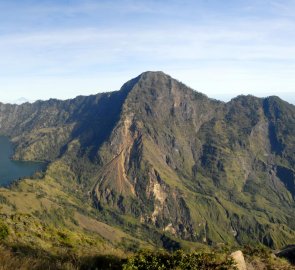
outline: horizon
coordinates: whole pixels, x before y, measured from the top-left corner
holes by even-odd
[[[171,77],[174,79],[185,85],[193,90],[202,94],[205,94],[208,98],[213,99],[215,99],[226,103],[231,101],[231,100],[240,96],[253,96],[257,98],[263,99],[268,97],[275,96],[280,98],[286,102],[291,103],[289,104],[295,105],[295,100],[293,96],[288,100],[289,99],[284,99],[281,97],[275,94],[266,96],[258,96],[251,94],[239,94],[234,96],[229,94],[227,95],[221,95],[220,97],[216,96],[215,97],[211,97],[202,92],[196,90],[192,88],[184,82],[180,81],[176,78]],[[100,94],[105,93],[109,93],[114,92],[122,90],[120,88],[118,89],[107,91],[103,91],[96,93],[85,95],[79,94],[73,97],[71,97],[63,99],[52,97],[45,99],[30,100],[25,97],[21,97],[13,101],[4,102],[0,100],[0,103],[16,105],[20,105],[26,103],[31,103],[31,104],[38,101],[47,101],[52,99],[56,100],[60,100],[62,101],[74,99],[80,96],[88,96]],[[147,72],[161,72],[165,74],[166,75],[170,76],[170,75],[162,71],[145,71],[136,76],[125,81],[121,86],[125,83]]]
[[[18,0],[16,1],[0,1],[0,33],[1,37],[0,52],[1,61],[0,66],[0,102],[13,102],[21,97],[31,100],[64,99],[74,98],[79,95],[87,95],[118,90],[123,83],[145,70],[161,70],[211,98],[227,101],[235,96],[248,94],[260,97],[275,95],[295,105],[295,39],[290,34],[295,30],[295,17],[291,12],[295,7],[295,2],[291,0],[264,0],[258,3],[254,0],[240,1],[231,0],[224,2],[213,0],[208,1],[200,0],[146,1],[124,0],[98,1],[91,0],[79,1],[56,1]]]

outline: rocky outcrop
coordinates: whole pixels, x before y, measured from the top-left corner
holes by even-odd
[[[235,262],[236,266],[238,270],[248,270],[246,264],[244,256],[242,252],[242,251],[239,250],[234,252],[231,255],[231,256]]]

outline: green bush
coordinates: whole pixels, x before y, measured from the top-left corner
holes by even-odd
[[[198,252],[186,253],[180,250],[171,254],[166,252],[159,252],[155,253],[150,251],[144,251],[140,252],[136,255],[128,259],[127,263],[123,265],[123,270],[160,270],[173,269],[178,270],[182,269],[189,270],[219,270],[236,269],[233,259],[230,257],[220,253],[208,252]]]
[[[0,223],[0,240],[4,240],[9,234],[9,231],[7,225],[1,222]]]

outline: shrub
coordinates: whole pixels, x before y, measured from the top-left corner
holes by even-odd
[[[9,234],[9,231],[7,225],[1,222],[0,223],[0,240],[4,240]]]
[[[212,252],[198,252],[186,253],[180,250],[171,254],[166,252],[159,252],[155,253],[150,251],[144,251],[140,252],[136,255],[128,259],[127,263],[123,265],[123,270],[163,270],[170,269],[205,270],[219,270],[236,269],[234,262],[232,258],[226,255]]]

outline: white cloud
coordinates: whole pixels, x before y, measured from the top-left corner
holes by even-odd
[[[93,93],[97,88],[110,90],[119,88],[120,84],[141,72],[147,70],[162,70],[182,80],[193,87],[214,94],[232,92],[241,93],[245,91],[260,92],[264,89],[271,91],[293,91],[295,72],[295,38],[292,34],[295,29],[295,22],[292,17],[286,15],[288,7],[295,5],[287,0],[287,5],[281,1],[264,1],[260,5],[253,1],[249,1],[239,9],[206,12],[205,1],[197,1],[200,5],[197,10],[190,9],[194,1],[175,1],[170,5],[162,1],[139,2],[125,0],[123,5],[121,1],[84,1],[74,5],[47,5],[26,6],[25,16],[32,16],[32,21],[44,17],[43,25],[31,27],[31,23],[20,32],[15,27],[10,31],[0,34],[0,89],[8,89],[17,98],[24,95],[23,90],[31,95],[26,98],[35,99],[37,95],[47,96],[37,89],[47,89],[51,95],[58,97],[71,97],[87,89]],[[51,22],[55,15],[62,20],[61,25]],[[0,92],[0,100],[4,98],[7,93]],[[180,7],[183,2],[183,10],[175,8]],[[271,4],[267,10],[265,4]],[[260,12],[266,8],[265,14]],[[81,20],[76,24],[75,19]]]

